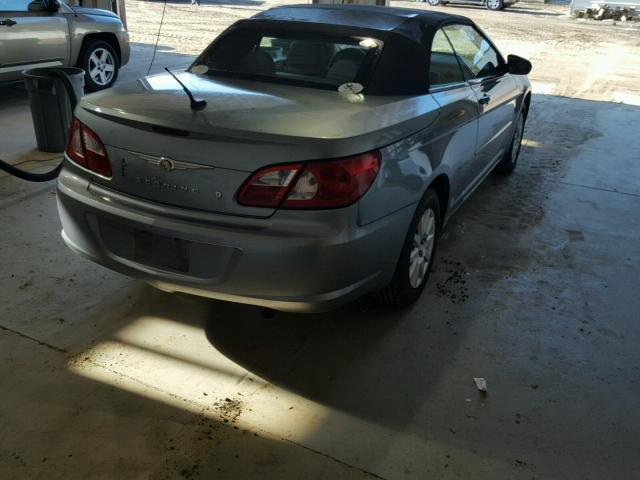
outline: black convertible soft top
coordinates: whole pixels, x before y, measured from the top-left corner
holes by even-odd
[[[447,23],[458,23],[474,25],[472,21],[466,17],[427,10],[363,5],[315,4],[317,5],[296,5],[277,7],[264,11],[252,17],[247,21],[299,24],[306,24],[308,28],[319,28],[327,32],[359,31],[374,35],[385,40],[385,47],[366,89],[367,94],[382,95],[409,95],[422,94],[428,92],[429,62],[432,38],[438,28]]]
[[[367,77],[360,82],[365,85],[365,93],[372,95],[418,95],[427,93],[429,86],[429,63],[432,38],[439,27],[448,23],[458,23],[474,25],[472,21],[465,17],[432,11],[378,6],[318,4],[314,5],[296,5],[277,7],[261,12],[247,19],[239,20],[220,36],[198,59],[194,64],[204,61],[210,51],[220,39],[236,30],[258,31],[262,29],[273,29],[297,31],[320,32],[330,35],[353,35],[370,36],[384,41],[384,47],[372,71],[361,73]]]
[[[331,4],[311,5],[300,5],[276,7],[265,11],[253,16],[252,19],[264,19],[286,21],[307,22],[384,31],[391,31],[405,35],[409,32],[416,31],[414,27],[428,27],[437,28],[446,23],[454,22],[461,23],[467,23],[471,22],[466,17],[425,10],[363,5],[335,5]],[[413,40],[420,41],[415,36]]]

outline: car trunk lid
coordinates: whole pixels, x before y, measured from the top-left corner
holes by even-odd
[[[337,92],[242,80],[214,80],[205,76],[180,72],[179,77],[197,97],[207,101],[207,106],[201,111],[191,110],[188,98],[178,83],[169,75],[152,76],[83,98],[76,114],[79,119],[97,133],[105,145],[112,165],[112,179],[96,178],[96,182],[125,193],[165,204],[228,214],[264,217],[273,214],[273,209],[241,206],[235,200],[236,193],[252,172],[268,165],[347,156],[377,148],[425,127],[438,105],[427,95],[416,110],[416,102],[402,97],[347,97]]]

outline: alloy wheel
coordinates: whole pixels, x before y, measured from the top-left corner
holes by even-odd
[[[115,75],[116,63],[115,59],[111,53],[104,48],[96,48],[89,57],[88,71],[91,78],[96,84],[102,87],[109,85]]]
[[[511,155],[511,161],[514,165],[517,161],[518,156],[521,148],[521,144],[523,135],[524,125],[523,115],[520,115],[515,130]]]
[[[420,287],[428,271],[430,265],[435,243],[436,226],[435,213],[431,208],[427,208],[423,213],[417,225],[413,238],[412,248],[409,259],[409,278],[411,287],[416,288]]]

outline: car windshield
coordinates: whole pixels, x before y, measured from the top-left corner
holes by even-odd
[[[382,49],[383,42],[374,38],[291,31],[257,31],[253,29],[236,29],[226,34],[213,43],[194,64],[206,66],[210,76],[216,74],[320,88],[335,88],[345,83],[354,82],[365,84],[373,63]]]

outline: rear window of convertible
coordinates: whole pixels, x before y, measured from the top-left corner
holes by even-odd
[[[376,60],[383,48],[383,41],[368,37],[336,35],[315,32],[289,31],[276,31],[249,29],[236,29],[226,33],[214,42],[199,58],[194,65],[205,65],[210,75],[230,76],[277,83],[282,83],[319,88],[334,89],[345,83],[352,82],[360,83],[365,87]]]

